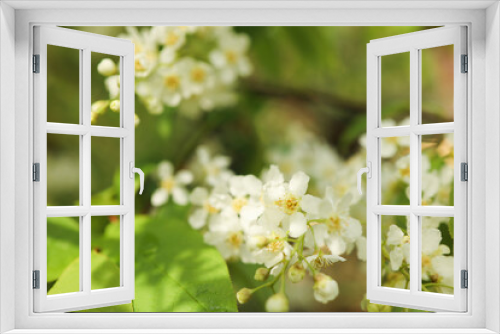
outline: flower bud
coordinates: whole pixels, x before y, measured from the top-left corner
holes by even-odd
[[[117,70],[117,68],[114,62],[109,58],[103,58],[99,64],[98,63],[97,69],[100,74],[104,76],[110,76],[115,74]]]
[[[289,310],[289,302],[285,294],[281,293],[277,293],[268,298],[267,302],[266,300],[266,304],[265,307],[267,312],[288,312]]]
[[[105,100],[101,100],[94,102],[91,106],[91,112],[96,114],[100,114],[104,113],[109,104],[109,101]]]
[[[313,287],[315,299],[320,302],[325,304],[334,299],[338,296],[339,291],[337,282],[331,278],[331,277],[321,273],[315,275],[314,279],[315,283]]]
[[[291,282],[294,283],[298,283],[298,282],[302,281],[305,276],[306,271],[303,266],[301,262],[297,262],[293,265],[292,265],[288,271],[288,276]]]
[[[120,100],[115,100],[111,101],[110,105],[110,109],[114,112],[119,112],[120,110]]]
[[[270,270],[266,268],[262,267],[257,269],[254,276],[254,279],[258,281],[266,281],[269,276]]]
[[[253,293],[251,289],[245,288],[243,288],[238,291],[236,296],[239,303],[241,304],[245,304],[251,297],[252,293]]]
[[[367,311],[370,312],[379,312],[379,309],[377,304],[371,304],[371,303],[367,305]]]

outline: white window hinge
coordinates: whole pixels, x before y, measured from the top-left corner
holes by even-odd
[[[40,165],[39,163],[35,163],[33,164],[32,175],[32,180],[35,182],[39,182],[40,180]]]
[[[466,163],[461,163],[461,181],[468,181],[468,164]]]
[[[463,289],[467,289],[468,287],[468,271],[466,270],[461,270],[461,288]]]
[[[468,73],[468,55],[462,54],[461,57],[461,73]]]
[[[34,270],[32,274],[32,288],[35,289],[40,289],[40,271],[38,270]]]
[[[33,73],[40,73],[40,55],[38,54],[34,54],[33,57]]]

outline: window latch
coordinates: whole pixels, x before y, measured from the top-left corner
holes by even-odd
[[[371,162],[367,162],[367,167],[361,168],[357,173],[357,185],[358,191],[362,196],[361,182],[362,184],[362,175],[365,173],[367,173],[367,178],[370,179],[372,175],[371,170]]]
[[[144,172],[139,168],[135,168],[133,163],[132,160],[129,164],[129,175],[131,179],[134,179],[134,173],[135,173],[139,174],[140,180],[140,188],[139,193],[141,196],[144,188]]]

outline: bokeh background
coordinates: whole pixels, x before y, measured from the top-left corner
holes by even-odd
[[[244,287],[255,287],[254,272],[260,266],[235,260],[225,261],[216,248],[205,243],[202,235],[188,224],[191,205],[178,205],[171,199],[161,206],[153,206],[151,198],[163,182],[156,172],[161,161],[170,161],[174,170],[193,169],[199,148],[203,147],[213,154],[230,158],[228,169],[237,175],[259,175],[271,164],[277,164],[287,178],[300,169],[311,176],[310,193],[321,197],[328,182],[355,192],[355,172],[365,164],[364,137],[366,130],[366,46],[370,40],[423,30],[430,27],[231,27],[233,33],[247,36],[249,43],[243,54],[250,66],[223,86],[224,92],[210,101],[214,106],[206,107],[202,102],[194,108],[183,101],[175,107],[140,94],[136,98],[136,165],[146,172],[145,192],[136,197],[136,300],[131,304],[94,310],[105,312],[263,312],[265,302],[273,291],[263,289],[244,305],[237,305],[234,293]],[[339,283],[339,297],[326,304],[318,303],[310,292],[314,281],[309,277],[297,284],[286,282],[291,311],[311,312],[412,311],[405,309],[369,305],[365,299],[366,261],[354,250],[343,255],[347,261],[333,265],[325,271]],[[79,59],[78,50],[48,47],[48,122],[78,123],[79,82],[78,77]],[[78,220],[74,218],[55,218],[48,221],[48,281],[51,294],[78,291]],[[453,122],[452,49],[446,47],[424,54],[422,62],[423,122]],[[79,193],[79,164],[78,137],[48,134],[48,205],[77,205]],[[92,217],[92,279],[93,289],[119,286],[119,217]],[[95,138],[92,142],[92,204],[119,204],[119,140],[107,138]],[[406,124],[409,114],[409,57],[403,54],[383,61],[382,93],[383,105],[382,119],[389,125]],[[111,58],[117,65],[120,60],[93,52],[91,77],[94,125],[118,126],[119,113],[111,109],[113,86],[97,67],[104,58]],[[199,28],[188,36],[178,50],[178,56],[187,56],[210,63],[209,51],[217,47],[208,37],[212,28]],[[382,196],[392,204],[408,204],[406,193],[408,187],[400,168],[388,169]],[[429,170],[440,171],[452,155],[449,149],[436,150],[447,139],[442,136],[428,139]],[[124,27],[66,27],[109,36],[134,38],[134,34]],[[394,140],[387,143],[386,163],[394,166],[410,149],[403,143]],[[361,222],[366,237],[365,200],[360,198],[350,207],[350,215]],[[157,84],[152,75],[147,73],[147,61],[136,66],[144,75],[136,79],[136,87],[145,82],[151,92]],[[442,243],[452,248],[452,222],[437,222],[443,236]],[[136,27],[136,35],[149,31],[152,27]],[[391,223],[406,229],[404,218]],[[440,198],[450,197],[451,185]],[[185,189],[190,193],[194,186],[188,185]]]

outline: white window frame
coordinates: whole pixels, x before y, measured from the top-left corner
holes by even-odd
[[[34,269],[39,271],[39,288],[34,290],[34,312],[70,311],[128,303],[133,299],[135,290],[134,235],[135,209],[134,174],[135,130],[134,117],[135,105],[134,45],[128,40],[93,34],[63,28],[43,26],[34,26],[34,54],[39,55],[39,72],[33,75],[34,91],[33,102],[34,118],[34,162],[39,164],[39,181],[34,183],[33,188],[34,217],[33,222],[34,237],[33,258]],[[47,78],[48,74],[47,59],[47,45],[70,48],[78,50],[80,61],[80,70],[79,108],[78,112],[80,120],[79,124],[68,124],[47,122]],[[80,290],[76,292],[53,295],[47,295],[47,217],[77,217],[79,221],[79,278]],[[78,206],[47,206],[47,134],[68,135],[79,136],[79,165],[80,193]],[[111,288],[91,290],[91,222],[93,216],[113,216],[119,216],[120,232],[120,286]],[[116,127],[91,125],[91,52],[119,56],[120,78],[120,120]],[[92,139],[105,137],[119,139],[120,205],[91,205],[91,143]]]
[[[367,297],[371,302],[426,310],[467,311],[467,291],[461,287],[461,270],[467,270],[467,250],[465,246],[467,242],[467,194],[469,185],[475,181],[471,178],[469,182],[461,181],[461,163],[467,163],[467,131],[466,127],[467,105],[467,73],[462,73],[461,56],[467,54],[466,26],[451,26],[443,27],[374,40],[367,45],[367,162],[371,169],[371,177],[367,179]],[[425,292],[421,290],[422,274],[421,250],[422,244],[421,221],[423,217],[454,217],[454,290],[453,294],[446,294]],[[422,50],[447,45],[453,45],[453,107],[453,122],[429,124],[422,124],[421,61]],[[422,189],[421,150],[422,135],[441,134],[454,133],[454,206],[444,206],[422,205],[421,200]],[[410,270],[409,289],[388,288],[381,285],[381,266],[382,217],[390,215],[407,216],[409,221],[408,233],[411,237],[410,248]],[[403,126],[383,127],[381,123],[383,105],[381,99],[383,69],[381,57],[408,52],[410,73],[409,88],[409,112],[410,124]],[[409,205],[383,205],[382,193],[381,146],[382,138],[408,136],[410,144],[410,164]]]
[[[1,107],[0,120],[0,236],[1,240],[0,257],[0,331],[18,333],[56,332],[77,333],[76,329],[86,329],[87,333],[121,332],[144,333],[148,329],[166,329],[158,332],[174,332],[181,327],[196,332],[236,332],[235,328],[266,328],[267,332],[298,333],[308,332],[415,333],[415,328],[424,333],[494,333],[500,331],[500,291],[499,230],[500,212],[500,130],[500,97],[500,13],[497,1],[435,1],[431,2],[403,1],[331,1],[207,2],[190,2],[80,1],[76,2],[24,1],[5,1],[0,4],[0,66],[2,73],[0,80]],[[470,46],[468,52],[470,60],[468,124],[470,164],[469,173],[471,180],[468,212],[470,224],[468,233],[472,240],[468,245],[469,290],[468,295],[469,307],[466,313],[405,314],[321,313],[290,314],[34,314],[32,305],[30,245],[33,214],[31,207],[32,108],[27,97],[31,96],[31,31],[34,24],[75,25],[323,25],[403,25],[407,26],[461,24],[468,26]],[[488,267],[484,261],[488,253]]]

